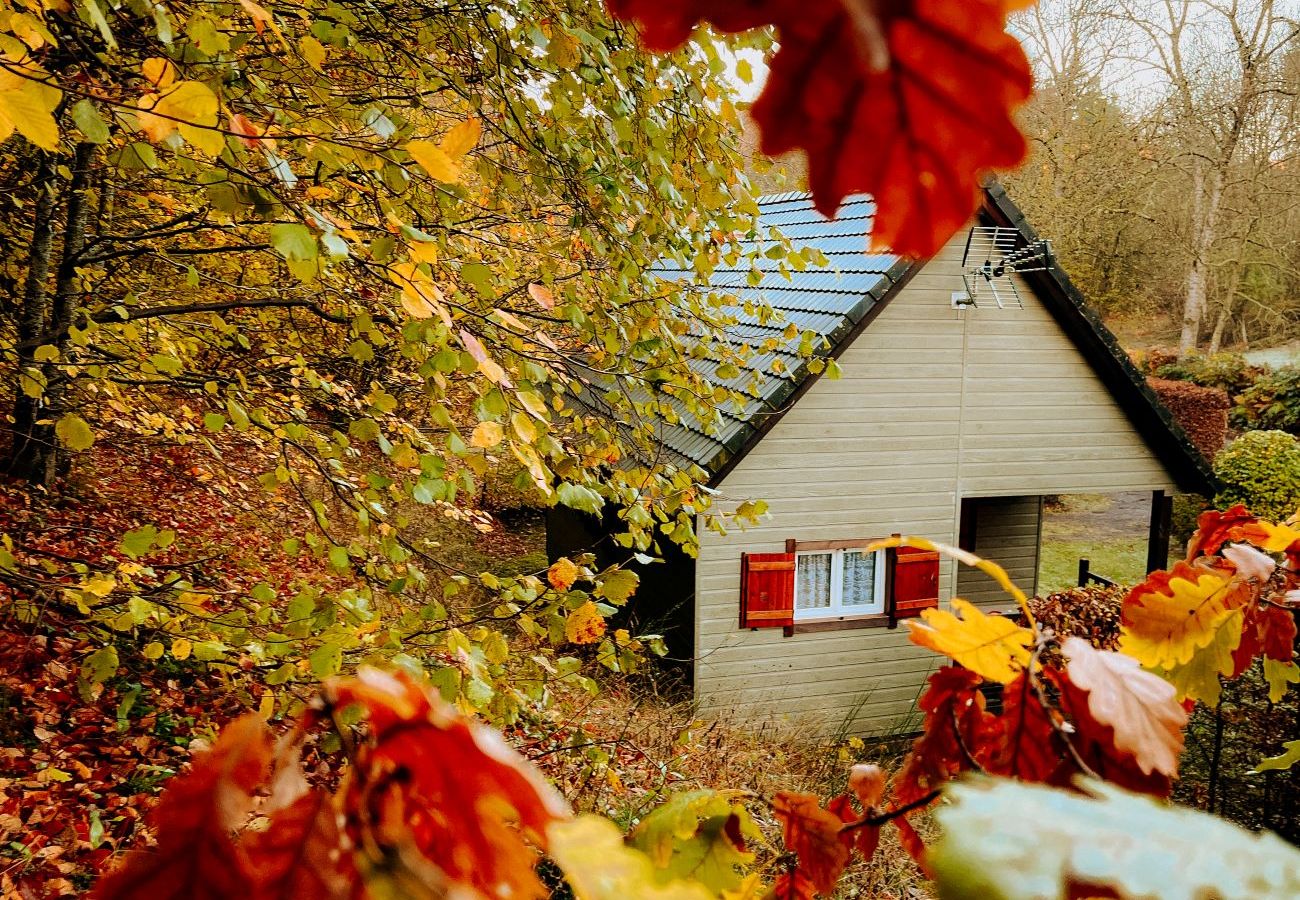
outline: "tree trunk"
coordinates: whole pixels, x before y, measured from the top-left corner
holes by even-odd
[[[1179,348],[1180,354],[1186,354],[1198,347],[1202,323],[1207,307],[1208,258],[1216,237],[1218,211],[1222,197],[1223,177],[1227,162],[1223,161],[1207,175],[1199,166],[1193,180],[1194,193],[1192,255],[1186,281],[1186,294]]]
[[[37,198],[16,336],[18,373],[13,411],[14,421],[12,443],[5,469],[8,473],[24,480],[33,480],[43,450],[37,445],[36,424],[41,410],[41,401],[28,395],[21,388],[23,381],[22,372],[36,372],[35,354],[39,337],[47,331],[49,315],[47,285],[53,248],[57,199],[54,177],[55,159],[45,151],[37,151],[37,173],[35,179]]]
[[[85,246],[90,208],[89,191],[93,178],[93,167],[96,145],[84,141],[75,148],[71,179],[67,193],[67,208],[59,266],[56,272],[53,299],[46,310],[44,285],[47,278],[51,253],[48,246],[44,252],[44,270],[39,272],[29,269],[29,284],[39,275],[41,323],[34,333],[25,339],[24,349],[33,355],[43,335],[51,335],[49,342],[61,351],[66,347],[69,328],[73,323],[79,289],[76,270]],[[55,435],[55,423],[65,412],[68,382],[63,368],[56,362],[46,361],[39,364],[46,385],[42,397],[32,402],[31,420],[24,433],[20,453],[17,438],[9,467],[10,474],[47,487],[51,485],[60,473],[60,456]],[[35,307],[24,306],[24,319],[30,311],[32,325],[36,322]],[[47,227],[52,234],[52,223]]]

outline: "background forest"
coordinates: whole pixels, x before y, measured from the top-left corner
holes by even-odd
[[[1004,179],[1040,232],[1048,238],[1089,300],[1132,347],[1173,346],[1180,350],[1273,347],[1296,337],[1300,319],[1300,55],[1295,8],[1278,2],[1149,2],[1142,0],[1048,0],[1017,16],[1014,28],[1024,39],[1038,78],[1036,95],[1022,113],[1032,150],[1028,164]]]

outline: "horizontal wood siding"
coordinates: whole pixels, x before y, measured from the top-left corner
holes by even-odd
[[[1036,591],[1041,523],[1041,498],[1036,496],[996,498],[969,498],[963,502],[973,504],[975,520],[973,552],[1002,566],[1015,584],[1032,596]],[[1015,610],[1015,603],[991,577],[978,569],[962,566],[957,573],[956,595],[987,608],[1009,611]]]
[[[913,714],[926,674],[939,664],[936,655],[908,643],[906,627],[826,631],[784,637],[780,629],[738,629],[740,553],[781,553],[788,538],[809,541],[882,537],[898,531],[956,542],[958,497],[1169,489],[1171,480],[1081,355],[1025,286],[1025,308],[952,310],[949,296],[961,287],[962,233],[899,293],[840,359],[842,378],[819,380],[719,485],[725,503],[760,497],[769,503],[770,513],[757,527],[701,535],[697,572],[695,691],[702,711],[720,716],[808,721],[863,732],[887,729]],[[1001,552],[1023,586],[1032,587],[1034,562],[1023,551],[1027,533],[1007,534]],[[940,584],[943,599],[950,597],[958,577],[952,561],[943,560]]]

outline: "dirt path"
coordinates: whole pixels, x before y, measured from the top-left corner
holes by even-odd
[[[1122,492],[1108,495],[1094,494],[1070,495],[1062,498],[1064,502],[1060,505],[1049,506],[1044,513],[1044,530],[1049,534],[1062,538],[1103,542],[1116,539],[1129,539],[1146,534],[1150,520],[1151,501],[1149,492]]]

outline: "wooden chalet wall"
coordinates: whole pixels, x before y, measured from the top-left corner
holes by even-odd
[[[1036,591],[1042,518],[1042,498],[1038,496],[969,498],[965,501],[974,507],[974,545],[967,548],[1002,565],[1016,584],[1032,596]],[[989,575],[970,567],[959,567],[957,572],[956,595],[986,607],[1005,611],[1015,606],[1002,588]]]
[[[907,283],[840,358],[843,378],[818,380],[718,486],[727,500],[766,499],[772,512],[762,525],[721,535],[702,533],[696,573],[695,695],[704,712],[755,719],[772,717],[819,721],[830,729],[849,719],[857,733],[889,728],[914,712],[914,700],[937,657],[908,643],[905,627],[830,631],[783,636],[782,629],[741,630],[737,624],[741,552],[781,552],[787,539],[814,541],[913,533],[956,543],[960,497],[1031,496],[1054,493],[1173,489],[1172,480],[1074,345],[1025,285],[1021,291],[1026,307],[953,310],[950,295],[959,288],[964,231]],[[951,596],[956,579],[952,561],[946,561],[940,578],[943,598]]]

